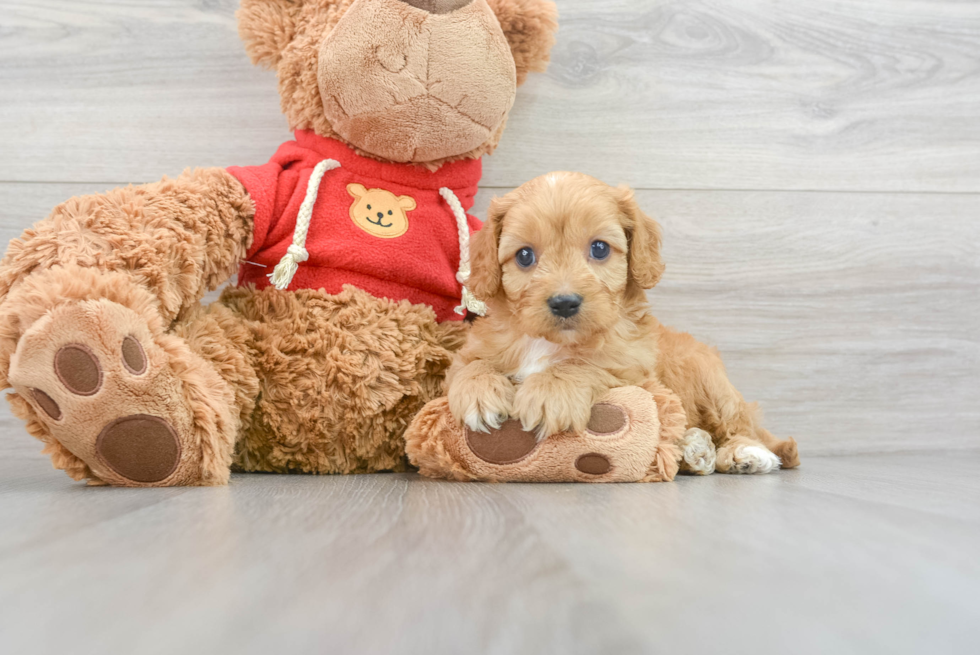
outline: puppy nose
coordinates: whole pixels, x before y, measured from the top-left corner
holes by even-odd
[[[573,294],[567,295],[556,295],[548,299],[547,303],[552,313],[556,316],[563,318],[568,318],[578,313],[583,299],[581,295]]]

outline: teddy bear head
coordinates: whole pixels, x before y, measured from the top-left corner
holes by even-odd
[[[545,70],[557,27],[555,6],[550,0],[243,0],[238,14],[239,32],[253,61],[277,70],[281,103],[292,130],[311,130],[320,136],[342,140],[361,154],[384,161],[421,164],[433,169],[448,161],[478,157],[493,151],[500,138],[517,89],[531,71]]]

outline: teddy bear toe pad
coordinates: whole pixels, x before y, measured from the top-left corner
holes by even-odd
[[[538,444],[533,432],[524,431],[519,421],[511,419],[503,423],[500,428],[489,432],[475,431],[465,427],[467,445],[474,455],[487,463],[497,465],[514,464],[524,459],[534,451]]]
[[[60,306],[34,324],[23,337],[11,362],[10,379],[16,391],[34,405],[37,415],[57,441],[88,465],[98,478],[113,485],[134,486],[187,483],[188,473],[194,467],[182,443],[192,434],[192,417],[181,392],[181,384],[169,366],[167,354],[154,343],[146,323],[134,312],[118,304],[103,300]]]
[[[140,483],[155,483],[167,479],[176,469],[180,460],[180,441],[172,426],[162,418],[148,415],[133,415],[117,419],[109,423],[97,437],[96,451],[101,460],[115,472],[125,478]]]

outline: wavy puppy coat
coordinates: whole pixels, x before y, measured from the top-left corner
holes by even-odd
[[[450,406],[455,417],[473,430],[496,428],[510,415],[520,420],[527,430],[536,430],[539,440],[563,430],[581,431],[586,427],[592,406],[608,389],[629,385],[670,389],[681,399],[689,427],[708,431],[717,449],[717,471],[762,474],[779,466],[794,467],[799,463],[795,440],[778,440],[759,425],[755,406],[747,403],[729,381],[719,354],[687,334],[665,328],[650,313],[645,291],[655,286],[665,269],[660,255],[661,235],[659,225],[640,210],[629,188],[614,188],[582,173],[554,173],[537,178],[491,203],[485,228],[476,235],[472,248],[473,271],[469,284],[475,294],[488,302],[488,316],[475,322],[464,348],[457,355],[446,379]],[[697,470],[685,456],[681,469]]]

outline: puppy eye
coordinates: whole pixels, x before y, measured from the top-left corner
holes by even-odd
[[[515,258],[519,266],[523,268],[527,268],[531,266],[535,263],[536,259],[533,249],[526,247],[517,252]]]
[[[609,244],[600,240],[596,240],[591,245],[591,257],[597,260],[603,260],[607,258],[611,251]]]

